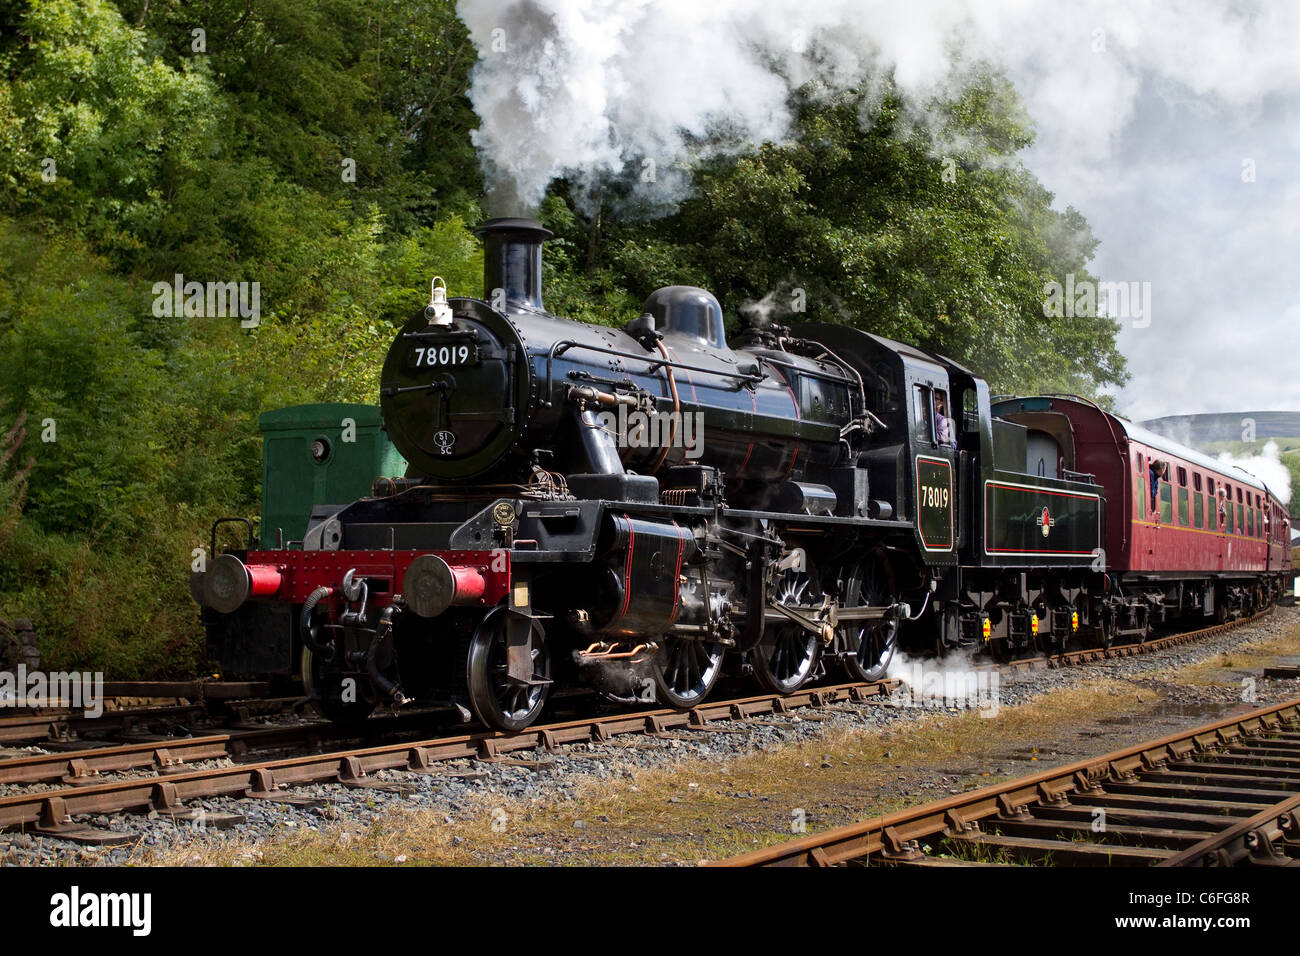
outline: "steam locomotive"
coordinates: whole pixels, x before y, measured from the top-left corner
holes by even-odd
[[[939,649],[982,646],[1004,656],[1035,648],[1063,649],[1069,640],[1143,640],[1152,626],[1180,614],[1235,614],[1271,599],[1281,587],[1285,558],[1274,555],[1286,514],[1259,481],[1235,472],[1230,484],[1253,495],[1263,544],[1218,567],[1107,566],[1107,555],[1137,556],[1137,538],[1107,541],[1107,506],[1113,528],[1138,512],[1120,501],[1147,493],[1120,420],[1079,399],[992,402],[985,381],[949,358],[843,325],[753,326],[729,344],[717,298],[701,288],[677,286],[657,290],[623,329],[587,325],[548,313],[542,303],[542,247],[550,232],[531,219],[495,219],[483,224],[485,297],[448,299],[435,280],[430,303],[397,333],[383,365],[379,392],[387,435],[408,464],[403,475],[377,478],[369,495],[314,515],[302,541],[227,550],[191,582],[206,626],[209,655],[226,673],[294,675],[333,720],[351,720],[414,702],[455,706],[492,728],[513,732],[535,721],[554,692],[590,688],[616,700],[689,708],[703,701],[725,669],[750,673],[766,691],[785,695],[830,670],[866,682],[883,677],[903,633]],[[1125,458],[1105,461],[1102,421]]]

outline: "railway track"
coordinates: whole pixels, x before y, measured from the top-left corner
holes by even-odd
[[[803,707],[823,707],[842,702],[859,703],[888,692],[894,682],[883,681],[873,685],[853,684],[808,689],[785,697],[769,695],[702,705],[689,711],[660,710],[540,725],[518,733],[481,732],[264,761],[186,772],[173,760],[169,774],[0,796],[0,828],[23,828],[39,834],[75,842],[100,845],[129,842],[130,835],[95,828],[73,820],[80,815],[152,811],[181,820],[205,819],[209,825],[221,826],[225,821],[185,806],[186,800],[225,796],[303,803],[288,790],[295,785],[336,782],[350,787],[400,789],[401,785],[376,781],[372,774],[385,770],[438,774],[440,763],[458,759],[500,760],[515,752],[605,740],[621,734],[663,734],[685,729],[707,729],[712,722],[776,714]],[[140,753],[128,759],[143,759]]]
[[[202,819],[216,827],[240,822],[237,816],[205,814],[185,802],[222,796],[300,803],[314,802],[292,794],[294,786],[331,782],[359,788],[402,789],[403,783],[375,780],[381,770],[433,775],[448,772],[438,765],[467,758],[488,761],[511,760],[514,753],[611,739],[626,734],[669,735],[714,730],[726,722],[758,719],[799,709],[844,706],[875,706],[898,685],[893,680],[870,683],[849,683],[807,688],[788,696],[764,695],[707,703],[688,711],[662,709],[582,718],[538,725],[514,734],[487,731],[390,741],[378,745],[320,751],[326,740],[345,738],[347,733],[319,724],[157,740],[0,760],[0,785],[46,787],[0,796],[0,829],[21,829],[72,842],[101,845],[129,842],[131,835],[92,827],[74,818],[90,815],[152,811],[181,820]],[[1262,617],[1267,611],[1248,619],[1131,645],[1026,659],[992,667],[1064,666],[1157,651],[1179,643],[1202,638]],[[305,746],[314,752],[270,759],[255,757],[254,751]],[[398,730],[401,720],[391,717],[366,721],[372,730],[385,723]],[[195,770],[193,762],[224,759],[226,766]]]
[[[289,713],[301,700],[294,697],[272,697],[267,683],[245,682],[182,681],[178,682],[105,682],[102,687],[103,711],[92,716],[84,707],[15,708],[11,715],[0,717],[0,747],[45,742],[70,743],[84,738],[164,736],[188,733],[191,728],[237,725],[261,715]],[[166,703],[141,706],[133,702],[142,699],[170,700]]]
[[[737,856],[715,864],[727,866],[804,866],[863,865],[934,866],[1011,863],[1040,865],[1155,866],[1300,866],[1300,699],[1295,699],[1051,770]]]
[[[99,717],[92,717],[79,710],[67,709],[0,717],[0,746],[32,745],[50,742],[63,746],[76,745],[78,741],[111,738],[124,742],[192,735],[193,731],[213,732],[242,725],[256,716],[289,713],[300,700],[294,697],[266,697],[266,684],[186,681],[182,682],[120,682],[104,684],[105,699],[154,697],[189,699],[183,703],[105,710]],[[985,668],[1061,667],[1154,652],[1186,642],[1198,640],[1260,618],[1270,610],[1252,616],[1198,630],[1151,639],[1142,644],[1116,645],[1109,648],[1091,648],[985,664]]]

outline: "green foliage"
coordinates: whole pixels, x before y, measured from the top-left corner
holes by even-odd
[[[27,483],[33,463],[30,459],[22,463],[17,457],[25,438],[26,413],[22,412],[0,439],[0,554],[3,554],[5,543],[13,533],[21,518]]]
[[[26,42],[0,48],[0,69],[7,79],[0,87],[0,175],[16,211],[32,213],[62,229],[92,238],[126,260],[148,247],[165,215],[169,198],[176,186],[201,170],[217,129],[227,118],[202,61],[191,61],[175,69],[145,54],[145,34],[128,27],[107,0],[40,0],[26,5],[19,23],[8,23]]]
[[[1295,500],[1295,496],[1300,492],[1300,452],[1295,451],[1285,453],[1280,456],[1283,464],[1288,470],[1290,475],[1290,487],[1292,490],[1292,500]]]

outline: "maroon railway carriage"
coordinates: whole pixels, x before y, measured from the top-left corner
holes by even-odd
[[[994,405],[994,414],[1026,427],[1030,460],[1044,476],[1087,473],[1106,489],[1107,533],[1104,559],[1107,589],[1114,592],[1115,633],[1144,633],[1152,625],[1176,616],[1208,616],[1220,621],[1264,606],[1281,594],[1289,579],[1290,518],[1285,507],[1259,478],[1115,416],[1083,398],[1055,396],[1005,399]]]

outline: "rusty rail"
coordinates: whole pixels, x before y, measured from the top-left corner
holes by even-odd
[[[1269,865],[1300,864],[1300,698],[1102,755],[858,823],[746,853],[715,864],[729,866],[819,866],[860,863],[926,866],[970,862],[1021,862],[1078,865],[1232,865],[1247,861]]]

